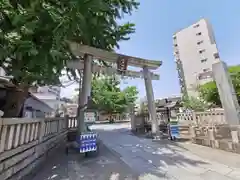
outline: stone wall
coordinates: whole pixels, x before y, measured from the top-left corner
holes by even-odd
[[[240,125],[231,126],[227,125],[216,125],[214,126],[190,126],[189,131],[191,135],[192,142],[197,144],[206,146],[231,152],[238,153],[240,154]]]
[[[236,153],[240,153],[240,125],[237,125],[231,126],[227,124],[226,118],[223,110],[218,110],[214,111],[199,112],[187,113],[179,113],[177,117],[178,120],[180,125],[188,125],[189,129],[189,131],[188,129],[189,137],[192,141],[194,143],[214,148],[232,152]]]
[[[68,127],[67,122],[65,118],[34,119],[16,118],[10,119],[0,119],[0,180],[17,180],[24,179],[25,176],[32,172],[40,166],[51,152],[56,148],[65,142],[67,134]]]

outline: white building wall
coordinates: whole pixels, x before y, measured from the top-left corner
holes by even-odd
[[[56,110],[59,109],[61,104],[60,99],[61,88],[56,86],[42,86],[44,87],[39,87],[37,90],[37,92],[33,93],[36,97],[40,99],[47,104],[52,108]]]
[[[61,88],[57,86],[43,86],[38,88],[37,87],[37,92],[31,92],[31,88],[30,91],[31,93],[36,96],[36,97],[44,102],[52,108],[56,110],[57,109],[60,107],[61,101],[60,103],[60,98]],[[6,74],[3,68],[1,66],[0,68],[0,76],[6,76]]]
[[[182,91],[187,91],[188,95],[193,96],[198,96],[197,90],[197,86],[213,80],[212,75],[212,66],[215,62],[219,62],[219,57],[216,43],[215,42],[215,38],[210,24],[205,19],[201,19],[201,20],[194,24],[178,32],[173,36],[174,42],[174,54],[177,64],[181,64],[181,68],[178,69],[180,75],[179,80],[180,78],[184,79],[179,83],[182,87]]]
[[[58,99],[57,98],[57,97],[49,93],[33,93],[35,96],[44,102],[52,108],[56,110],[59,109],[59,108],[61,104],[60,100]]]
[[[5,70],[1,67],[0,68],[0,76],[6,76]]]

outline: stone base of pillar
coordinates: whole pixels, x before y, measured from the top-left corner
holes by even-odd
[[[164,135],[162,132],[158,131],[157,133],[153,134],[152,133],[152,137],[153,141],[157,141],[168,138],[165,136]]]

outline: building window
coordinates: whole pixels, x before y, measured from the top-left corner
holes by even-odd
[[[201,50],[199,52],[201,55],[204,51],[205,53],[205,49]]]
[[[173,39],[176,40],[176,36],[173,36]]]
[[[202,63],[206,62],[207,61],[207,57],[206,59],[202,59],[201,62]]]
[[[201,25],[197,24],[192,27],[197,28]]]
[[[206,72],[211,70],[208,68],[204,69],[203,68],[203,72]]]
[[[219,55],[219,53],[214,53],[214,58],[216,59],[220,58]]]
[[[179,45],[175,44],[174,43],[174,47],[177,47]]]
[[[197,41],[197,45],[199,45],[203,43],[203,40],[202,40],[198,42]]]
[[[199,77],[199,80],[208,79],[209,78],[213,78],[212,70],[211,72],[209,68],[209,71],[206,72],[201,74]]]
[[[199,36],[203,34],[202,33],[200,32],[195,35]]]

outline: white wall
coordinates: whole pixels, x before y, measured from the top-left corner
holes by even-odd
[[[58,100],[56,96],[51,94],[43,93],[33,93],[34,95],[42,101],[49,105],[50,107],[56,110],[59,108],[60,104],[60,100]]]
[[[5,76],[6,74],[3,68],[1,66],[0,68],[0,76]]]
[[[44,87],[39,87],[37,91],[37,93],[33,93],[34,95],[46,103],[52,108],[56,110],[59,109],[61,103],[60,100],[60,96],[61,88],[56,86],[42,86]]]

